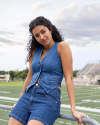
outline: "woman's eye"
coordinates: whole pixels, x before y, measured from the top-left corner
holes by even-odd
[[[45,31],[41,32],[44,33],[45,33]]]
[[[36,36],[34,37],[36,37],[40,36],[38,35]]]

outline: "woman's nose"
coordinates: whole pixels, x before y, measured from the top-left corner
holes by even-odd
[[[41,33],[40,38],[43,39],[44,39],[44,37]]]

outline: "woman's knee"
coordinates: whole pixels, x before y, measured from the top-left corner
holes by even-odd
[[[12,117],[10,117],[8,124],[9,125],[25,125],[21,123]]]

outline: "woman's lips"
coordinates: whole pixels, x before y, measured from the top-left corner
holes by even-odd
[[[41,42],[45,43],[47,42],[47,39]]]

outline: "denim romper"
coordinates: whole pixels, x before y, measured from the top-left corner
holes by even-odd
[[[11,116],[20,122],[24,125],[27,125],[28,121],[31,120],[37,120],[41,122],[45,125],[53,125],[53,124],[58,117],[60,113],[60,106],[61,102],[60,100],[61,90],[58,88],[57,87],[61,86],[62,79],[64,74],[63,73],[62,65],[61,63],[61,59],[58,53],[57,48],[59,42],[55,42],[55,44],[51,47],[42,60],[41,62],[40,60],[41,54],[43,50],[43,47],[37,48],[34,54],[33,59],[31,66],[32,72],[33,72],[33,76],[31,82],[26,88],[24,93],[18,101],[16,105],[10,113],[9,116],[10,118]],[[39,81],[38,83],[36,82],[38,78],[39,76]]]

